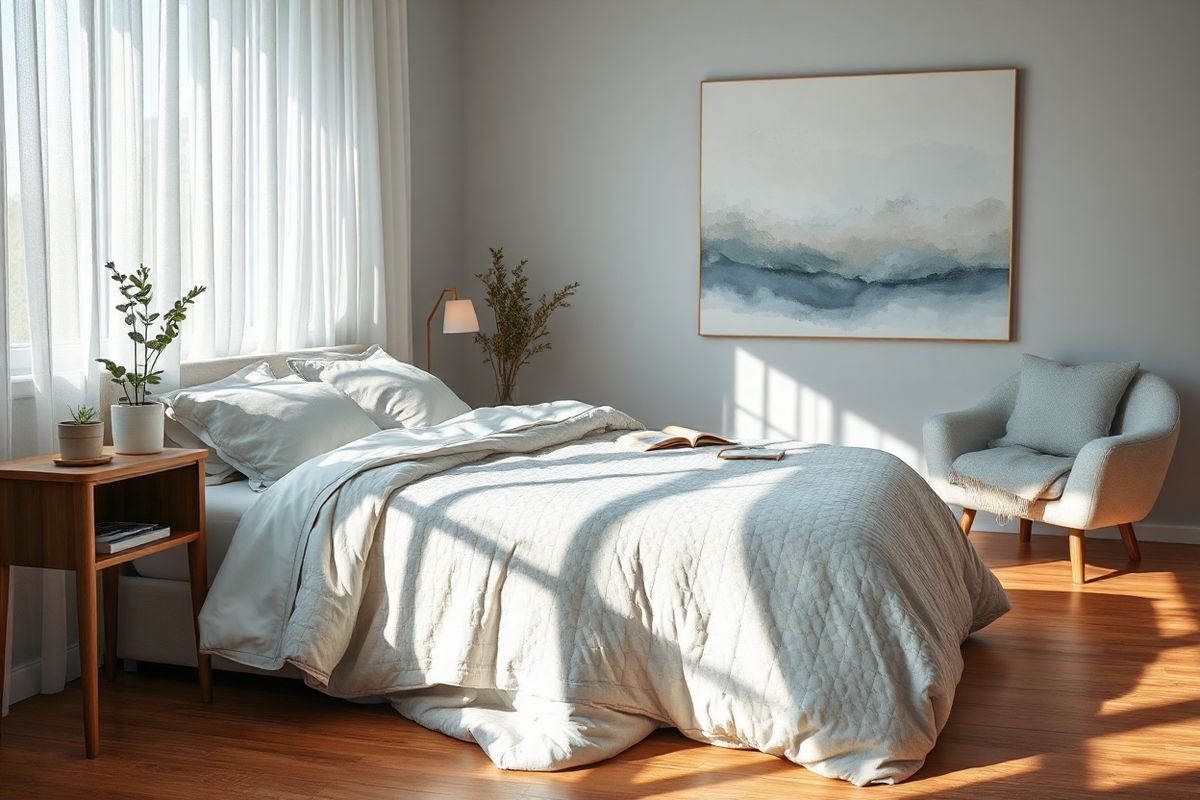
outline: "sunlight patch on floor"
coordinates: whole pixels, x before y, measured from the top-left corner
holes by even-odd
[[[1148,708],[1166,708],[1173,705],[1200,705],[1200,698],[1188,684],[1200,663],[1200,642],[1195,641],[1198,628],[1196,616],[1180,589],[1173,597],[1153,601],[1156,635],[1163,646],[1155,647],[1155,659],[1143,669],[1137,685],[1128,692],[1104,701],[1097,712],[1098,717],[1115,717]],[[1191,720],[1192,740],[1196,742],[1197,760],[1200,761],[1200,716]],[[1131,702],[1130,697],[1139,697],[1141,702]],[[1179,590],[1177,576],[1171,576]]]
[[[1160,609],[1160,634],[1176,637],[1193,637],[1200,636],[1200,607],[1194,606],[1190,601],[1177,573],[1168,573],[1175,587],[1170,600],[1164,603],[1165,607]]]
[[[1007,780],[1025,775],[1031,775],[1044,769],[1046,757],[1043,753],[987,765],[959,770],[954,773],[970,784],[987,781]],[[920,782],[901,784],[905,788],[919,788]],[[924,796],[925,792],[919,790],[913,796]]]
[[[1125,731],[1093,737],[1087,741],[1087,763],[1092,766],[1088,771],[1087,788],[1099,791],[1111,791],[1140,786],[1153,781],[1167,781],[1176,776],[1191,775],[1193,768],[1180,769],[1181,764],[1200,764],[1200,724],[1194,716],[1175,722],[1133,727]]]
[[[1160,652],[1156,660],[1145,667],[1136,685],[1122,695],[1104,700],[1097,711],[1098,719],[1114,719],[1123,715],[1140,714],[1152,710],[1157,714],[1170,711],[1173,706],[1182,710],[1191,708],[1190,721],[1198,757],[1200,757],[1200,716],[1196,712],[1200,707],[1200,695],[1196,694],[1195,686],[1188,686],[1186,680],[1194,676],[1200,661],[1200,645],[1181,647]]]

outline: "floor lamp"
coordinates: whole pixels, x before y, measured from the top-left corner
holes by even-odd
[[[471,299],[459,299],[455,288],[443,288],[440,293],[427,319],[426,328],[426,370],[432,372],[432,323],[445,298],[449,295],[450,299],[446,301],[442,332],[446,334],[477,333],[479,328],[476,314]]]

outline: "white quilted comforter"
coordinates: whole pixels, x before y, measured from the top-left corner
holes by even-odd
[[[920,767],[947,718],[963,666],[960,643],[1010,608],[1005,593],[958,530],[948,510],[915,472],[883,451],[825,446],[798,447],[780,462],[718,460],[712,449],[643,454],[615,447],[616,432],[642,426],[617,410],[567,402],[480,410],[432,429],[383,431],[309,462],[270,489],[244,518],[200,616],[203,648],[239,662],[271,670],[292,662],[321,690],[339,697],[385,699],[416,722],[478,744],[502,768],[548,770],[596,761],[624,750],[664,723],[697,740],[777,754],[821,773],[860,784],[901,781]]]

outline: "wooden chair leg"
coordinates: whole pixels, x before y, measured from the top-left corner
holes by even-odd
[[[964,507],[959,523],[964,535],[969,535],[972,525],[977,513],[977,510]]]
[[[1069,539],[1069,551],[1071,564],[1072,582],[1077,585],[1085,583],[1085,563],[1084,530],[1070,529],[1068,533]]]
[[[1032,522],[1030,519],[1019,519],[1019,538],[1020,542],[1031,542],[1031,534]]]
[[[1134,561],[1141,561],[1139,544],[1132,523],[1126,523],[1118,526],[1129,560]]]

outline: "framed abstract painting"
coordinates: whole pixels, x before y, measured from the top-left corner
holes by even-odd
[[[715,81],[701,83],[701,132],[699,334],[709,336],[868,338],[1009,341],[1011,336],[1017,85],[1017,69],[980,70]]]

